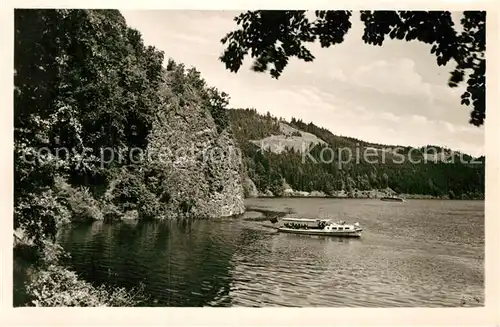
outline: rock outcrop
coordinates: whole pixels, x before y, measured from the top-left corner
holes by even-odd
[[[277,135],[272,135],[260,140],[251,140],[249,141],[262,149],[262,150],[269,151],[276,154],[279,154],[285,151],[285,149],[292,149],[295,151],[302,152],[307,151],[308,147],[318,144],[325,146],[326,142],[314,135],[297,129],[285,123],[280,123],[280,130],[281,134]]]
[[[244,213],[244,192],[241,174],[241,154],[229,127],[219,130],[215,120],[196,94],[192,94],[192,99],[183,99],[170,95],[167,107],[163,109],[153,127],[148,150],[154,170],[161,172],[161,181],[164,197],[163,201],[165,217],[189,216],[203,218],[230,216]]]

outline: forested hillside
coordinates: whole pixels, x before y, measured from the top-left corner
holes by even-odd
[[[207,85],[197,70],[171,60],[164,62],[164,53],[153,47],[144,45],[140,32],[128,27],[124,18],[118,10],[39,10],[21,9],[15,11],[14,114],[14,211],[15,247],[16,258],[27,258],[20,249],[30,248],[37,255],[28,257],[29,264],[37,262],[36,272],[28,290],[28,299],[20,301],[33,305],[121,305],[131,300],[119,292],[116,299],[111,294],[94,289],[58,265],[59,251],[47,251],[56,248],[55,236],[62,225],[75,221],[105,220],[110,223],[123,220],[199,217],[209,218],[241,214],[244,210],[240,158],[233,158],[220,162],[211,157],[205,158],[202,151],[231,151],[235,146],[226,111],[227,95]]]
[[[199,72],[170,59],[164,68],[164,53],[152,47],[144,45],[139,32],[128,27],[118,10],[16,10],[14,141],[15,145],[15,227],[22,227],[33,239],[40,240],[55,233],[55,225],[65,219],[118,219],[130,210],[142,218],[169,216],[216,216],[237,214],[243,211],[239,160],[218,162],[201,157],[202,151],[229,150],[235,146],[224,108],[227,104],[226,94],[206,85]],[[83,200],[88,208],[76,208]]]
[[[475,159],[470,156],[435,146],[428,146],[418,149],[400,146],[375,144],[352,138],[338,136],[323,128],[295,119],[288,122],[268,114],[262,116],[252,109],[231,109],[230,113],[232,128],[243,152],[249,177],[255,184],[261,194],[283,195],[287,185],[294,190],[309,192],[318,191],[330,195],[336,195],[341,191],[348,196],[369,196],[369,190],[389,188],[400,194],[414,194],[449,198],[478,199],[484,197],[484,157]],[[285,138],[298,138],[302,132],[311,133],[327,143],[314,145],[307,155],[284,145],[284,151],[278,153],[264,142],[274,139],[270,135],[281,135]],[[285,124],[299,130],[286,135],[279,126]],[[346,148],[351,149],[353,158],[360,152],[359,160],[348,160]],[[362,156],[364,152],[373,154],[366,159]],[[262,145],[269,148],[261,149]],[[412,158],[413,162],[407,159]]]

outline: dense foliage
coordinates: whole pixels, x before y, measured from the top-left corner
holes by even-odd
[[[144,293],[143,284],[136,288],[128,290],[124,288],[110,287],[103,285],[95,286],[79,278],[76,273],[68,269],[60,263],[60,258],[67,256],[61,246],[56,243],[45,240],[43,250],[36,252],[25,244],[15,248],[16,254],[14,264],[14,287],[18,290],[14,294],[14,305],[51,307],[86,306],[94,307],[99,306],[135,306],[144,303],[148,298]],[[25,261],[29,256],[30,262]],[[21,256],[18,252],[25,252]]]
[[[40,246],[44,238],[54,236],[58,222],[69,214],[78,218],[88,216],[96,219],[131,209],[138,210],[142,217],[158,216],[163,201],[168,201],[169,196],[151,179],[165,180],[153,161],[144,161],[153,127],[161,113],[188,105],[198,106],[212,116],[219,132],[227,128],[229,124],[225,108],[228,102],[228,95],[208,86],[195,68],[188,69],[172,60],[163,68],[164,54],[151,46],[145,46],[138,31],[127,27],[125,20],[117,10],[23,10],[15,10],[15,97],[14,120],[15,228],[22,227]]]
[[[117,217],[150,218],[159,216],[170,198],[164,187],[169,181],[155,161],[144,157],[150,147],[151,137],[160,117],[167,111],[193,105],[213,119],[218,131],[228,130],[229,122],[224,108],[228,102],[228,95],[208,86],[195,68],[188,69],[172,60],[163,68],[164,54],[151,46],[144,46],[140,32],[126,26],[125,20],[118,10],[46,10],[16,9],[15,13],[14,134],[14,228],[23,232],[22,244],[28,244],[37,252],[46,251],[46,245],[54,240],[60,225],[75,220],[113,219]],[[55,262],[40,268],[28,289],[36,305],[116,305],[133,300],[122,290],[113,293],[101,288],[94,288]],[[181,203],[179,210],[188,210],[190,202]],[[161,133],[156,133],[156,138],[162,138]]]
[[[462,31],[456,32],[450,11],[361,11],[360,17],[365,26],[362,40],[368,44],[382,46],[385,37],[409,41],[416,40],[431,45],[430,52],[436,56],[438,66],[445,65],[452,59],[455,63],[455,69],[450,73],[449,86],[454,88],[467,77],[467,87],[461,98],[461,104],[473,107],[470,123],[479,126],[483,124],[485,117],[485,67],[486,63],[485,52],[486,11],[464,11],[460,23]],[[331,11],[317,10],[313,22],[308,18],[305,11],[268,11],[258,10],[244,13],[234,18],[241,28],[228,34],[220,41],[227,46],[220,59],[230,71],[237,72],[241,66],[245,57],[249,55],[255,59],[253,69],[259,72],[269,71],[274,78],[279,78],[290,59],[294,57],[309,62],[315,60],[312,54],[303,44],[318,41],[322,47],[329,47],[343,42],[345,35],[351,27],[352,11]]]
[[[269,115],[264,116],[251,109],[230,110],[232,127],[243,151],[249,176],[254,182],[259,191],[263,193],[268,190],[279,196],[283,191],[283,179],[295,190],[310,192],[319,191],[332,195],[334,191],[344,190],[354,196],[357,192],[388,187],[399,193],[428,195],[440,197],[461,198],[484,198],[484,158],[475,159],[468,155],[457,153],[446,161],[429,159],[424,162],[424,152],[431,154],[445,152],[447,150],[439,147],[428,146],[418,149],[407,147],[398,148],[399,157],[390,152],[386,153],[384,161],[381,154],[364,159],[363,154],[366,149],[394,149],[396,146],[367,143],[360,140],[338,136],[323,128],[294,119],[288,124],[302,131],[313,134],[325,141],[324,145],[316,145],[309,153],[311,158],[291,149],[278,154],[262,150],[250,140],[260,140],[268,136],[281,134],[279,124],[285,121]],[[351,149],[353,159],[359,149],[359,161],[353,160],[347,162],[347,155],[340,160],[341,149]],[[408,160],[401,160],[401,156],[413,159],[413,163]],[[326,147],[333,151],[323,151]],[[381,159],[374,164],[375,158]]]
[[[128,163],[115,160],[99,160],[104,148],[109,150],[105,153],[116,153],[122,149],[134,147],[145,148],[148,134],[159,103],[158,88],[162,81],[162,68],[163,54],[152,47],[144,47],[139,32],[127,27],[123,18],[117,11],[61,10],[23,10],[15,11],[15,106],[14,110],[15,154],[15,227],[22,226],[38,243],[43,237],[54,235],[59,201],[49,193],[56,177],[61,176],[68,179],[72,185],[91,187],[104,184],[107,177],[105,170]]]

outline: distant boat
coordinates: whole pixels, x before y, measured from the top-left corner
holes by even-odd
[[[294,218],[282,218],[278,227],[277,228],[278,232],[299,234],[312,235],[334,236],[345,237],[360,237],[362,229],[358,223],[348,224],[344,221],[334,222],[328,219],[316,219]]]
[[[391,196],[387,197],[383,197],[379,199],[382,201],[386,201],[399,202],[404,202],[405,200],[403,198],[395,196]]]

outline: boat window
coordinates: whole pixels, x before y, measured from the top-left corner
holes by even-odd
[[[337,227],[332,227],[333,230],[337,230]]]
[[[340,227],[337,229],[342,230],[343,230],[343,227]]]
[[[349,227],[345,227],[346,230],[350,228]]]

